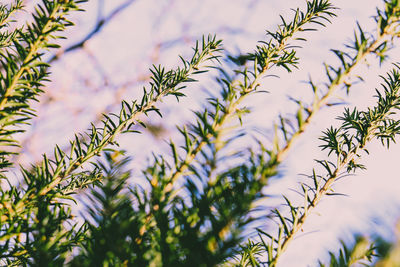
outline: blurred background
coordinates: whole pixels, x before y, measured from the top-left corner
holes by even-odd
[[[143,88],[149,81],[151,64],[160,65],[170,68],[179,65],[179,55],[189,59],[196,40],[201,39],[202,35],[215,34],[221,39],[226,53],[230,55],[244,54],[253,51],[258,41],[265,40],[265,30],[274,31],[280,22],[279,14],[290,20],[295,8],[305,9],[305,0],[280,1],[276,0],[161,0],[91,0],[83,5],[86,12],[76,13],[72,19],[77,25],[66,30],[67,39],[59,41],[63,49],[46,56],[46,61],[51,62],[51,82],[46,85],[46,92],[34,106],[38,114],[28,131],[20,136],[23,149],[13,160],[24,166],[41,161],[42,153],[51,153],[56,143],[61,147],[67,147],[72,136],[87,129],[91,122],[99,122],[102,113],[117,111],[122,99],[131,100],[141,97]],[[317,259],[326,260],[328,256],[327,250],[337,251],[340,238],[351,243],[354,233],[378,233],[388,239],[393,238],[393,228],[400,215],[400,175],[397,168],[400,157],[400,145],[392,146],[389,151],[376,142],[369,147],[370,156],[364,157],[362,162],[368,168],[341,180],[335,186],[336,191],[347,195],[325,198],[307,222],[302,232],[291,245],[281,261],[279,266],[315,266]],[[312,99],[311,90],[305,82],[310,75],[318,85],[326,81],[322,62],[337,66],[338,62],[329,49],[343,49],[354,33],[357,20],[365,31],[374,33],[376,26],[373,17],[376,7],[382,7],[382,0],[335,0],[337,17],[325,28],[319,27],[317,32],[305,33],[306,42],[301,43],[299,68],[290,73],[275,70],[271,73],[281,78],[269,77],[263,80],[262,89],[268,90],[270,94],[258,94],[245,102],[253,111],[245,120],[245,128],[268,139],[271,135],[279,114],[295,113],[296,106],[288,96],[310,103]],[[187,95],[178,105],[173,98],[166,99],[160,106],[164,119],[153,116],[145,119],[149,127],[139,134],[121,136],[119,142],[132,158],[133,176],[138,176],[153,152],[164,153],[169,150],[166,140],[175,138],[177,131],[175,126],[192,121],[194,117],[190,111],[199,110],[204,104],[209,92],[219,92],[213,77],[216,71],[198,77],[199,83],[191,84],[184,90]],[[279,177],[272,180],[267,193],[273,196],[268,203],[272,208],[283,203],[282,194],[296,196],[293,190],[304,177],[298,174],[309,174],[316,165],[314,159],[326,159],[326,154],[319,149],[321,132],[331,125],[336,124],[335,119],[343,113],[344,105],[323,108],[282,165]],[[350,107],[355,105],[361,109],[374,104],[373,96],[381,81],[379,77],[391,69],[391,63],[400,61],[400,49],[395,48],[390,51],[388,60],[381,65],[377,59],[370,57],[367,64],[358,67],[356,72],[362,75],[365,81],[352,87],[348,96],[344,91],[339,91],[335,97]],[[31,10],[37,0],[25,0],[26,10]]]

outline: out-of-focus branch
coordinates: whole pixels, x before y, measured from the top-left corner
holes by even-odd
[[[64,49],[59,50],[57,53],[48,60],[48,63],[51,63],[57,60],[63,55],[67,53],[83,47],[87,41],[94,37],[97,34],[101,31],[103,27],[109,23],[112,19],[123,11],[131,5],[136,0],[127,0],[127,1],[117,7],[111,12],[106,16],[104,18],[101,14],[101,8],[99,8],[99,16],[95,25],[93,29],[80,41]],[[99,5],[101,4],[100,2]]]

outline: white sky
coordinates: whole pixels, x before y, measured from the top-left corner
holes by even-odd
[[[192,42],[208,32],[224,39],[224,44],[228,51],[251,52],[259,40],[263,40],[266,29],[275,30],[281,13],[285,18],[291,18],[290,8],[304,7],[304,1],[255,0],[251,1],[235,0],[173,0],[169,1],[137,0],[87,44],[85,52],[79,51],[69,54],[54,65],[50,94],[55,103],[44,107],[38,107],[40,114],[47,122],[35,125],[37,133],[32,135],[30,152],[21,160],[29,161],[39,156],[55,143],[65,143],[65,137],[80,129],[85,129],[89,121],[94,119],[96,112],[113,103],[116,87],[127,81],[133,81],[134,86],[122,93],[133,98],[141,92],[140,79],[146,76],[151,63],[160,63],[172,67],[178,62],[177,55],[190,55]],[[316,214],[311,217],[304,228],[304,234],[298,237],[281,260],[280,266],[315,266],[315,261],[327,255],[327,249],[338,251],[338,238],[351,240],[352,231],[363,231],[383,226],[371,223],[371,216],[381,219],[389,215],[391,224],[400,214],[399,174],[396,169],[400,153],[400,146],[392,146],[389,152],[378,144],[370,147],[371,154],[362,160],[369,169],[338,182],[336,186],[337,192],[346,193],[350,197],[332,197],[323,201]],[[248,104],[255,105],[256,113],[248,119],[259,127],[270,129],[278,113],[289,111],[287,95],[308,99],[310,90],[303,82],[310,73],[314,81],[324,81],[322,62],[335,63],[329,48],[341,48],[352,37],[356,18],[366,30],[374,30],[374,23],[370,16],[375,15],[375,7],[381,5],[381,0],[338,0],[332,2],[341,9],[337,11],[338,18],[332,18],[333,24],[307,35],[308,42],[303,44],[304,48],[299,51],[301,69],[289,75],[283,73],[280,80],[266,79],[263,86],[272,93],[262,98],[251,98]],[[314,166],[313,159],[326,156],[318,149],[320,132],[330,125],[335,117],[342,114],[343,106],[322,110],[282,167],[285,177],[275,181],[269,190],[278,194],[291,194],[289,188],[295,188],[301,173],[310,173]],[[359,68],[366,82],[354,87],[346,101],[361,108],[373,104],[374,89],[379,83],[378,75],[384,75],[391,66],[389,61],[381,67]],[[182,109],[194,109],[199,106],[204,95],[198,93],[198,89],[190,89],[188,98],[178,107],[172,99],[166,101],[163,107],[170,126],[167,130],[173,133],[173,123],[192,118],[189,112],[181,113]],[[77,41],[92,27],[96,1],[87,5],[88,12],[77,15],[77,26],[69,30],[70,39],[65,43]],[[151,150],[158,150],[164,142],[142,135],[122,138],[122,142],[133,151],[146,151],[149,157]],[[54,122],[50,118],[57,114],[57,121],[64,121],[64,129],[54,128]],[[391,62],[400,61],[398,49],[391,51]],[[110,11],[122,1],[105,1],[106,5]],[[171,45],[162,46],[159,55],[156,48],[159,43]],[[145,158],[137,156],[133,158],[143,162]],[[44,131],[47,139],[39,138]],[[106,85],[103,80],[104,76],[108,78]],[[92,88],[84,91],[82,87]]]

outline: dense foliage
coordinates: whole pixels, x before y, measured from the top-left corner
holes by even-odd
[[[118,112],[103,115],[101,123],[92,123],[87,131],[75,135],[67,149],[56,146],[52,155],[44,154],[41,164],[17,167],[10,159],[19,143],[16,136],[25,130],[35,112],[30,106],[45,89],[43,82],[48,81],[50,65],[42,57],[50,50],[59,48],[55,41],[72,23],[68,18],[72,12],[81,11],[85,0],[43,0],[36,7],[31,20],[21,27],[12,18],[24,8],[22,0],[16,0],[9,4],[0,4],[0,172],[2,181],[0,190],[0,264],[7,266],[162,266],[276,266],[281,256],[302,228],[309,215],[325,196],[339,194],[331,187],[340,177],[364,167],[359,160],[368,154],[367,144],[376,138],[389,148],[400,132],[400,121],[396,118],[400,105],[400,66],[394,63],[392,71],[382,78],[381,89],[376,89],[376,105],[363,111],[346,107],[337,127],[331,127],[323,132],[321,149],[328,152],[326,159],[316,159],[321,168],[311,171],[299,190],[304,200],[301,204],[283,195],[285,206],[269,211],[279,227],[269,229],[253,228],[261,219],[255,211],[264,207],[258,201],[269,197],[263,193],[271,178],[279,174],[279,167],[321,108],[331,105],[330,99],[340,88],[349,91],[355,79],[354,68],[365,63],[365,57],[371,54],[388,61],[387,53],[400,34],[400,1],[386,0],[373,18],[376,23],[376,32],[367,33],[358,24],[352,42],[343,50],[332,49],[341,64],[337,66],[324,63],[327,82],[320,86],[310,78],[308,83],[314,94],[313,102],[307,104],[297,99],[298,108],[295,114],[280,115],[270,144],[259,141],[257,147],[243,147],[236,143],[245,133],[243,123],[252,111],[242,103],[251,95],[264,92],[260,81],[274,69],[292,70],[301,67],[297,53],[300,44],[305,44],[307,32],[321,29],[335,16],[336,8],[329,0],[308,0],[304,9],[293,9],[293,17],[282,21],[276,31],[267,31],[266,39],[259,42],[252,53],[228,57],[224,52],[221,39],[210,35],[197,42],[189,59],[180,58],[180,66],[170,70],[160,66],[152,66],[150,84],[143,88],[142,99],[122,101]],[[164,98],[174,96],[178,102],[185,94],[185,88],[210,68],[218,71],[218,91],[212,93],[203,109],[195,112],[195,123],[177,126],[181,135],[169,143],[169,155],[155,155],[143,169],[140,178],[135,179],[125,164],[131,160],[118,145],[118,136],[140,134],[140,126],[146,127],[144,117],[156,114],[162,117],[163,111],[157,106]],[[361,236],[354,245],[344,244],[338,253],[332,251],[329,266],[348,266],[359,263],[381,266],[396,266],[400,263],[398,256],[399,246],[380,239],[373,244]],[[79,219],[71,211],[82,200],[76,195],[86,195],[85,211]],[[19,169],[20,181],[14,181],[8,177],[11,169]],[[247,239],[245,230],[249,230],[259,237]]]

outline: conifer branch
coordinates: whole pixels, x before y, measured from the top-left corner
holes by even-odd
[[[278,210],[275,210],[280,222],[278,239],[273,238],[272,236],[264,232],[261,234],[270,237],[271,242],[267,244],[264,241],[266,253],[268,252],[268,262],[269,266],[275,266],[279,258],[296,235],[302,228],[308,216],[321,200],[324,196],[337,194],[332,191],[332,187],[336,180],[347,172],[355,171],[357,169],[366,167],[358,163],[361,152],[369,153],[365,146],[374,138],[378,139],[385,145],[389,147],[390,142],[394,141],[395,136],[400,133],[400,121],[393,119],[396,110],[400,108],[400,77],[399,66],[396,64],[396,68],[391,71],[382,83],[383,93],[377,90],[378,103],[374,108],[370,108],[366,111],[361,112],[356,109],[352,111],[346,109],[342,117],[337,118],[342,121],[341,127],[337,129],[332,127],[324,132],[324,136],[320,139],[325,143],[320,147],[327,150],[329,155],[333,153],[337,156],[337,163],[324,160],[316,160],[326,171],[327,175],[317,175],[313,170],[313,174],[309,176],[313,182],[312,186],[302,182],[301,186],[305,201],[305,206],[296,207],[285,197],[286,203],[291,211],[291,218],[284,217]]]
[[[281,148],[279,142],[278,131],[275,131],[273,149],[269,151],[270,157],[269,164],[278,164],[282,162],[296,141],[302,134],[310,123],[315,115],[320,109],[328,104],[329,100],[336,90],[345,85],[348,91],[352,84],[350,80],[353,70],[364,61],[369,54],[375,54],[379,57],[381,62],[386,58],[386,53],[390,48],[390,43],[399,36],[400,16],[400,7],[397,1],[385,1],[385,6],[383,10],[377,10],[377,14],[374,18],[377,23],[376,38],[368,37],[358,23],[358,30],[354,34],[354,39],[350,45],[346,45],[353,53],[337,50],[332,50],[339,59],[342,65],[336,68],[329,65],[325,64],[325,69],[329,82],[326,86],[326,91],[320,98],[317,86],[310,79],[309,83],[314,93],[314,102],[308,107],[304,107],[302,102],[296,100],[299,107],[296,117],[298,128],[291,134],[288,129],[293,127],[289,120],[280,116],[280,132],[284,138],[285,144]],[[300,212],[301,208],[292,206],[289,200],[285,198],[286,203],[290,208],[293,218],[286,221],[287,218],[283,217],[278,210],[273,211],[281,223],[279,230],[278,239],[274,238],[265,232],[260,232],[265,236],[272,240],[271,245],[282,238],[283,244],[275,244],[278,246],[273,249],[273,246],[263,243],[256,243],[256,247],[260,245],[264,247],[269,257],[268,263],[274,266],[275,262],[272,251],[275,250],[276,255],[280,255],[286,247],[291,238],[284,239],[287,234],[288,228],[287,224],[295,222],[297,223],[292,225],[300,225],[295,230],[299,230],[307,214],[307,208],[305,208],[304,217],[296,218],[293,217]],[[326,187],[322,187],[320,192],[324,195],[339,174],[340,173],[333,173],[334,178],[327,180]],[[240,256],[242,260],[251,256],[244,254]],[[322,177],[315,174],[311,177],[314,179]],[[316,195],[314,201],[319,202],[319,196]],[[310,203],[311,208],[317,203]],[[307,185],[303,189],[304,193],[307,187]],[[307,116],[303,117],[304,112]]]
[[[216,39],[216,37],[209,36],[207,40],[203,38],[201,45],[197,41],[192,58],[188,61],[181,58],[183,66],[173,70],[166,71],[160,66],[151,68],[152,75],[149,89],[143,88],[143,96],[140,102],[135,100],[131,103],[122,100],[121,108],[118,114],[103,114],[103,118],[101,127],[97,127],[92,124],[92,128],[82,136],[76,135],[74,140],[70,141],[71,147],[68,154],[61,150],[57,145],[54,151],[54,160],[49,160],[45,154],[44,159],[44,164],[49,166],[41,167],[39,173],[44,172],[46,175],[48,183],[38,194],[45,195],[69,176],[72,180],[68,183],[74,183],[73,179],[80,178],[71,174],[85,163],[111,145],[116,144],[115,139],[120,133],[135,132],[139,131],[131,129],[137,124],[145,125],[138,117],[154,112],[161,116],[161,111],[154,105],[163,98],[170,95],[174,96],[178,99],[183,96],[182,90],[186,87],[184,83],[196,81],[190,76],[207,71],[202,69],[207,62],[214,59],[218,59],[218,52],[221,50],[220,45],[221,41]],[[80,184],[89,184],[89,180]],[[97,172],[96,165],[94,172]],[[90,180],[90,175],[86,177]]]
[[[279,149],[279,143],[277,133],[275,133],[274,142],[274,149],[269,152],[271,156],[270,163],[282,161],[294,143],[301,135],[304,131],[317,111],[327,104],[333,93],[344,83],[349,91],[351,84],[348,79],[351,77],[353,69],[363,61],[368,54],[375,54],[383,61],[389,48],[389,43],[399,35],[400,10],[397,1],[385,1],[385,7],[383,11],[378,10],[374,20],[377,22],[377,37],[372,39],[366,37],[366,35],[359,25],[352,44],[346,46],[355,52],[353,56],[348,53],[337,50],[332,50],[340,60],[343,65],[337,68],[326,65],[326,73],[330,83],[326,85],[327,89],[325,94],[321,97],[318,96],[318,90],[314,83],[310,80],[310,84],[313,90],[315,96],[314,101],[310,107],[304,108],[302,103],[298,100],[299,108],[296,118],[298,123],[298,128],[291,136],[287,129],[287,120],[281,117],[281,130],[282,134],[285,138],[285,146]],[[353,159],[349,157],[348,162],[342,162],[343,166],[339,166],[336,172],[332,172],[332,179],[326,179],[326,183],[320,188],[315,188],[313,192],[315,191],[319,192],[310,203],[308,207],[294,207],[286,197],[285,200],[292,213],[292,218],[286,218],[277,210],[274,211],[280,222],[279,233],[277,239],[266,233],[261,231],[261,235],[267,236],[272,242],[268,245],[264,242],[257,244],[263,246],[269,257],[268,262],[271,266],[275,266],[277,258],[285,250],[287,245],[294,235],[292,231],[296,232],[301,229],[309,210],[317,204],[322,196],[328,193],[333,183],[340,174],[340,170],[345,166],[349,164],[353,164]],[[302,185],[303,192],[306,196],[306,203],[308,199],[308,192],[309,186]],[[310,178],[317,179],[323,179],[314,173]],[[320,163],[326,167],[330,165],[322,161]],[[307,117],[303,120],[303,113],[307,113]],[[303,216],[298,216],[303,208]],[[287,226],[291,225],[294,227],[290,230]],[[241,255],[243,260],[245,255]]]
[[[203,112],[196,112],[197,121],[189,126],[180,129],[184,139],[183,149],[185,153],[184,158],[180,157],[175,144],[171,142],[171,153],[174,158],[174,164],[172,168],[162,156],[154,156],[154,163],[143,172],[152,189],[146,199],[151,203],[143,208],[148,210],[143,232],[150,233],[156,224],[156,234],[160,235],[161,254],[163,259],[175,258],[171,254],[171,241],[164,241],[169,238],[178,240],[183,237],[170,233],[173,215],[170,211],[175,209],[175,202],[180,203],[175,212],[187,208],[181,201],[181,197],[178,193],[183,188],[176,188],[176,182],[179,177],[186,175],[187,179],[184,188],[190,196],[192,205],[196,207],[202,204],[201,212],[202,216],[186,226],[189,234],[195,234],[199,229],[203,229],[201,234],[208,238],[211,247],[204,252],[211,259],[215,257],[214,253],[225,249],[237,236],[237,232],[247,221],[242,219],[245,213],[251,209],[252,202],[260,197],[260,190],[265,185],[268,178],[275,173],[275,165],[266,163],[263,155],[257,159],[251,158],[246,163],[211,177],[214,165],[219,160],[215,156],[220,149],[227,145],[228,141],[222,141],[224,135],[232,129],[231,123],[233,119],[238,118],[240,122],[242,115],[248,111],[244,108],[240,108],[241,102],[250,94],[255,92],[258,88],[260,79],[265,75],[266,71],[275,66],[281,66],[290,71],[297,63],[297,58],[294,50],[290,48],[289,41],[297,31],[313,30],[310,28],[304,29],[305,23],[313,23],[322,24],[321,20],[326,20],[335,15],[330,11],[335,8],[327,1],[313,1],[308,3],[306,12],[295,10],[294,20],[288,23],[284,20],[276,33],[268,32],[272,39],[258,46],[255,53],[248,55],[248,59],[253,62],[252,70],[235,70],[242,79],[232,80],[227,74],[225,79],[218,79],[222,86],[221,97],[214,97],[209,99],[208,103],[210,107]],[[242,199],[240,207],[229,214],[223,204],[222,195],[236,195],[235,192],[242,192],[241,196],[235,197]],[[201,169],[208,165],[210,169],[206,178],[207,182],[200,186],[193,180],[204,181],[201,174],[202,170],[197,171],[194,162],[200,156],[204,157],[205,161]],[[210,229],[205,225],[207,218],[212,218],[210,213],[222,214],[220,220],[212,219],[214,228]],[[189,222],[182,218],[182,222],[176,222],[176,227]],[[232,189],[224,188],[222,184],[232,184]],[[214,158],[208,158],[209,149]],[[212,231],[214,236],[209,236],[208,231]],[[192,214],[195,219],[199,215]],[[213,213],[212,208],[218,209]],[[242,184],[244,179],[246,186]]]
[[[14,0],[14,2],[9,5],[9,6],[1,4],[0,5],[0,29],[8,26],[12,19],[12,17],[15,13],[23,8],[22,0]],[[4,43],[4,37],[8,34],[2,33],[0,35],[0,47],[3,47]]]
[[[390,47],[390,42],[399,36],[400,18],[400,9],[396,1],[385,2],[385,7],[383,11],[377,9],[377,14],[375,18],[377,25],[376,37],[367,38],[368,34],[366,34],[358,23],[358,30],[354,34],[354,39],[350,45],[345,46],[355,53],[353,53],[337,50],[332,50],[338,58],[342,65],[336,68],[325,63],[325,69],[329,82],[326,86],[325,93],[321,96],[319,96],[318,88],[310,78],[309,84],[314,94],[314,100],[308,107],[304,107],[300,101],[295,101],[299,104],[299,108],[296,117],[298,128],[295,132],[291,133],[287,132],[288,125],[285,125],[287,120],[281,117],[280,129],[285,139],[285,145],[276,152],[276,161],[282,162],[294,144],[310,124],[313,118],[318,112],[322,108],[327,105],[330,99],[335,92],[344,85],[348,92],[352,84],[350,80],[356,67],[365,61],[366,57],[371,54],[375,54],[379,57],[381,62],[386,58],[386,54]],[[305,119],[303,116],[304,112],[306,115]]]
[[[333,252],[329,252],[330,258],[330,262],[328,266],[330,267],[353,266],[361,265],[368,266],[367,264],[372,263],[373,259],[377,255],[375,252],[376,248],[375,245],[370,242],[365,238],[361,237],[357,237],[355,243],[350,246],[346,245],[343,241],[340,242],[342,246],[337,256]],[[319,263],[319,267],[328,267],[320,261]]]
[[[12,46],[1,52],[1,58],[0,63],[4,69],[0,74],[0,145],[3,150],[0,157],[0,170],[4,171],[4,168],[11,165],[8,158],[13,152],[6,148],[10,146],[18,146],[18,142],[12,138],[13,134],[25,131],[18,128],[21,124],[25,124],[34,115],[34,111],[30,107],[28,101],[34,100],[37,95],[42,92],[41,85],[48,75],[46,70],[48,65],[40,60],[43,50],[57,47],[59,46],[49,41],[60,37],[53,35],[57,32],[62,31],[68,26],[74,24],[65,17],[69,12],[75,10],[80,10],[78,6],[86,0],[64,1],[54,1],[44,0],[42,5],[37,5],[36,12],[33,16],[34,20],[31,24],[26,26],[26,30],[22,29],[15,31],[13,36],[6,37],[6,40],[12,42]],[[10,8],[11,12],[22,7],[21,1],[16,1],[14,5]],[[6,15],[4,22],[9,18]]]
[[[374,249],[377,253],[378,258],[374,265],[377,267],[395,266],[398,265],[400,261],[399,257],[400,253],[400,223],[398,220],[394,228],[394,241],[388,241],[383,239],[382,237],[374,238]]]
[[[235,72],[241,74],[243,80],[226,80],[222,79],[221,82],[226,88],[222,94],[223,104],[217,98],[209,101],[215,110],[215,114],[209,115],[213,122],[205,122],[207,114],[197,114],[198,120],[196,125],[191,126],[199,136],[190,139],[186,129],[181,129],[181,133],[184,135],[187,146],[184,148],[186,152],[185,158],[180,161],[165,179],[168,183],[166,193],[172,189],[172,185],[189,167],[191,163],[206,144],[209,143],[211,138],[215,138],[231,120],[239,115],[240,121],[239,107],[242,101],[249,95],[255,92],[260,84],[260,81],[265,75],[268,70],[275,66],[281,66],[290,71],[292,67],[296,67],[297,63],[296,51],[290,48],[289,42],[291,38],[304,41],[306,39],[300,38],[292,38],[298,32],[316,30],[313,28],[308,28],[306,24],[318,24],[323,26],[325,21],[330,22],[329,18],[336,15],[330,11],[335,9],[329,1],[321,0],[314,0],[312,1],[307,1],[307,10],[303,12],[297,9],[292,21],[288,22],[282,17],[282,24],[278,26],[278,30],[275,32],[268,31],[267,34],[271,39],[258,45],[255,52],[246,56],[247,60],[251,60],[253,64],[252,70],[236,70]],[[200,128],[209,129],[206,133],[198,134]],[[207,109],[206,113],[211,112]]]

